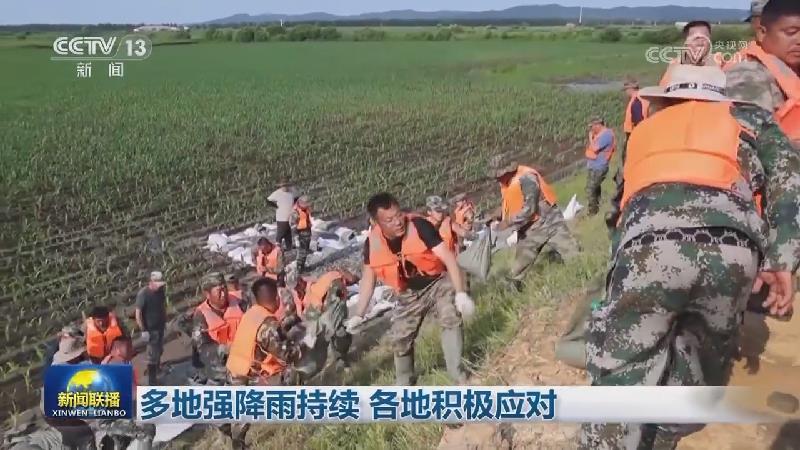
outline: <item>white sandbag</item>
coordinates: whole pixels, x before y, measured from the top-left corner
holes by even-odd
[[[348,246],[347,244],[340,241],[341,240],[336,240],[320,238],[318,240],[318,244],[321,249],[329,248],[337,250],[341,250],[347,248]]]
[[[334,233],[338,236],[341,241],[348,241],[352,240],[355,236],[355,232],[351,229],[344,227],[339,227],[334,230]]]
[[[162,423],[156,424],[156,433],[153,441],[154,443],[161,442],[170,442],[193,425],[190,423],[182,423],[178,422],[176,423]]]
[[[245,230],[241,233],[240,234],[245,237],[250,238],[254,238],[259,236],[258,228],[254,227],[250,227]]]
[[[317,219],[316,219],[312,217],[311,220],[311,226],[312,230],[321,231],[325,231],[329,230],[329,229],[333,223],[334,222]]]
[[[570,201],[567,206],[562,213],[565,220],[569,221],[575,218],[577,214],[583,207],[577,200],[577,196],[573,195]]]
[[[218,251],[226,245],[228,244],[229,240],[228,236],[222,233],[215,233],[208,236],[208,240],[207,248],[211,251]]]
[[[235,262],[239,262],[245,264],[249,266],[255,266],[252,256],[252,249],[245,247],[237,247],[234,249],[229,251],[227,254],[228,257]]]
[[[463,252],[457,256],[458,265],[465,271],[481,280],[486,280],[490,270],[492,243],[492,233],[490,230],[483,234],[470,246]]]

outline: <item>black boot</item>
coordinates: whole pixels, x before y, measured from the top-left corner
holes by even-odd
[[[148,365],[147,371],[148,377],[148,385],[153,386],[158,385],[157,377],[158,373],[159,365]]]

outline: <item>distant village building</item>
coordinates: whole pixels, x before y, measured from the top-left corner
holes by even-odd
[[[578,26],[574,23],[570,22],[571,23],[567,23],[566,26],[568,28],[575,28]]]
[[[675,22],[676,29],[677,28],[681,30],[689,23],[687,22],[683,21],[685,22]]]
[[[170,31],[188,31],[190,27],[184,26],[178,26],[156,25],[145,25],[133,29],[134,32],[147,32]]]

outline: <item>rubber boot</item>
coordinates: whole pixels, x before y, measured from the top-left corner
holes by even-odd
[[[414,373],[414,357],[413,353],[403,356],[394,355],[394,361],[396,373],[396,385],[401,386],[413,386],[416,382],[416,377]]]
[[[463,349],[463,333],[461,327],[457,328],[441,329],[441,343],[444,355],[447,371],[452,380],[456,383],[462,385],[467,381],[466,376],[462,369],[462,365],[461,361]]]
[[[160,365],[148,365],[147,369],[148,379],[148,385],[151,386],[155,386],[158,384],[157,377],[159,366]]]

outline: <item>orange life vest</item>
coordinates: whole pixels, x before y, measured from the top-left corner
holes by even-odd
[[[407,261],[414,265],[421,274],[427,276],[436,276],[444,272],[445,267],[441,260],[428,248],[419,236],[418,232],[411,219],[412,215],[406,215],[407,229],[402,241],[400,254],[396,254],[392,252],[379,227],[372,227],[369,236],[369,265],[374,271],[378,279],[398,292],[406,291],[407,286],[406,282],[408,275],[405,271],[405,262]]]
[[[599,149],[596,143],[600,135],[607,131],[611,132],[612,140],[611,146],[608,152],[608,156],[607,161],[610,161],[614,154],[616,149],[616,138],[614,132],[609,128],[605,127],[597,133],[592,135],[589,145],[586,149],[585,153],[586,159],[595,160],[599,155]]]
[[[730,113],[731,103],[714,103],[698,101],[690,101],[664,109],[636,128],[631,135],[624,165],[624,190],[621,202],[622,209],[635,194],[653,185],[665,183],[683,183],[732,191],[734,186],[744,180],[738,162],[738,152],[741,132],[747,133]]]
[[[439,234],[443,241],[447,247],[452,252],[457,252],[457,237],[453,231],[451,218],[446,216],[441,223],[438,228]],[[433,219],[427,218],[432,223],[433,223]]]
[[[242,317],[238,330],[232,342],[226,366],[231,375],[235,377],[248,377],[253,371],[257,375],[272,376],[282,372],[286,366],[285,362],[269,353],[264,360],[260,361],[254,359],[257,345],[256,340],[258,330],[267,318],[272,317],[279,321],[275,314],[270,312],[261,305],[256,304],[247,310]]]
[[[256,257],[256,270],[259,275],[277,280],[277,275],[275,272],[278,266],[278,261],[281,250],[278,245],[274,245],[272,250],[269,254],[265,254],[261,249],[258,249]]]
[[[774,111],[774,116],[781,128],[793,143],[800,141],[800,77],[777,57],[766,52],[756,42],[752,42],[742,51],[745,57],[753,59],[761,63],[777,81],[779,87],[786,97],[786,101],[778,110]]]
[[[93,320],[89,318],[85,321],[86,329],[86,340],[87,354],[91,357],[101,359],[107,356],[111,349],[111,345],[116,338],[123,335],[116,316],[114,313],[109,313],[109,323],[108,328],[104,331],[100,331],[94,324]]]
[[[466,201],[460,206],[455,208],[454,213],[454,221],[457,225],[464,226],[468,225],[466,218],[469,215],[474,213],[474,205],[471,201]]]
[[[207,324],[209,337],[219,344],[226,345],[230,343],[235,335],[243,314],[238,301],[229,299],[229,304],[224,313],[223,317],[219,316],[205,300],[197,307],[197,311],[203,314]]]
[[[623,123],[624,132],[628,134],[632,132],[635,126],[633,122],[632,111],[632,107],[635,100],[639,100],[641,105],[642,111],[642,118],[643,120],[647,118],[649,113],[649,108],[650,102],[640,97],[637,92],[630,100],[627,105],[625,112],[624,125]]]
[[[230,299],[233,299],[240,302],[242,299],[243,293],[241,289],[237,290],[231,290],[227,291]]]
[[[502,220],[509,220],[522,210],[524,206],[524,195],[522,191],[520,180],[524,175],[533,174],[537,179],[539,183],[540,191],[544,201],[552,207],[556,204],[557,198],[553,189],[535,169],[524,166],[519,166],[515,174],[506,187],[501,184],[502,206]],[[531,216],[531,221],[535,221],[539,218],[538,213]]]
[[[311,307],[315,307],[320,310],[323,308],[328,291],[333,283],[338,280],[342,280],[342,274],[338,271],[329,271],[324,274],[318,279],[309,285],[307,289],[303,304],[305,308]]]
[[[297,205],[295,205],[294,208],[295,211],[298,215],[298,221],[296,226],[298,231],[309,230],[311,227],[311,221],[310,212],[308,209],[304,209]]]

